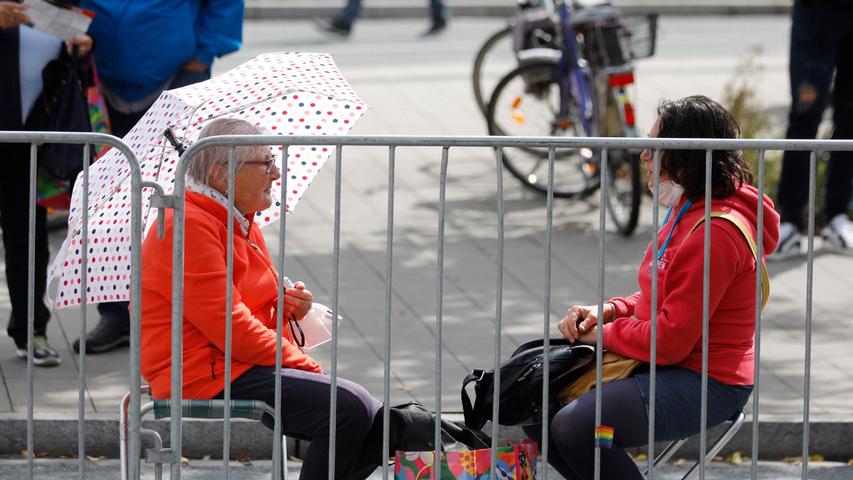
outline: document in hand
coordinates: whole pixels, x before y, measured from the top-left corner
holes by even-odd
[[[25,4],[27,7],[26,13],[33,28],[47,34],[66,40],[76,37],[86,32],[91,22],[90,18],[79,12],[59,7],[52,4],[44,0],[26,0]]]

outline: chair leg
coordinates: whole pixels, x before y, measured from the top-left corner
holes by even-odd
[[[653,465],[656,469],[660,465],[668,462],[671,457],[677,452],[684,443],[686,443],[687,439],[683,439],[675,441],[668,444],[660,454],[654,459]],[[648,476],[648,468],[644,472],[644,476]]]
[[[734,436],[745,421],[745,415],[743,412],[739,412],[733,420],[731,424],[706,454],[705,459],[706,463],[711,461]],[[699,462],[696,462],[686,474],[682,478],[682,480],[694,480],[697,476],[699,472]]]

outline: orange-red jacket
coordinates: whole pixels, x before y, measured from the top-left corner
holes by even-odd
[[[220,203],[200,193],[186,192],[184,303],[183,318],[183,399],[210,399],[224,389],[225,347],[225,318],[227,231],[227,211]],[[271,261],[262,234],[250,219],[248,238],[244,237],[236,220],[234,228],[232,335],[232,381],[254,365],[275,365],[276,333],[275,329],[278,283],[278,274]],[[173,214],[168,210],[165,217],[165,238],[157,239],[157,225],[152,227],[143,244],[142,257],[142,375],[150,384],[154,398],[161,399],[170,397]],[[286,328],[283,333],[282,363],[284,367],[321,373],[320,365],[294,345]]]

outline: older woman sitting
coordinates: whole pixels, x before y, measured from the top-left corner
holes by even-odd
[[[278,275],[266,247],[263,235],[253,221],[256,212],[271,207],[271,185],[282,175],[267,147],[246,146],[236,148],[233,244],[233,284],[226,285],[227,242],[228,238],[227,147],[210,147],[199,152],[188,169],[185,214],[185,258],[183,328],[183,397],[193,399],[221,398],[224,390],[225,348],[225,304],[226,288],[233,290],[231,398],[261,400],[273,405],[275,392],[275,364]],[[330,377],[324,374],[319,364],[298,347],[285,328],[283,335],[281,390],[284,406],[281,414],[282,430],[286,435],[311,441],[300,475],[302,479],[328,478]],[[153,227],[143,244],[142,299],[142,374],[149,381],[155,398],[168,398],[170,394],[172,239],[173,214],[168,212],[165,218],[166,237],[160,240]],[[362,445],[381,406],[362,386],[343,379],[337,379],[337,446],[335,478],[348,478],[358,462],[359,450],[352,445]],[[285,290],[283,318],[302,319],[311,308],[312,294],[300,281]],[[261,133],[257,128],[242,120],[216,119],[205,126],[199,137]],[[269,427],[273,419],[265,417]]]

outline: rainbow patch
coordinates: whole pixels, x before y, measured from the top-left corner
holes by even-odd
[[[595,448],[612,448],[614,435],[614,429],[611,427],[601,425],[595,427]]]

